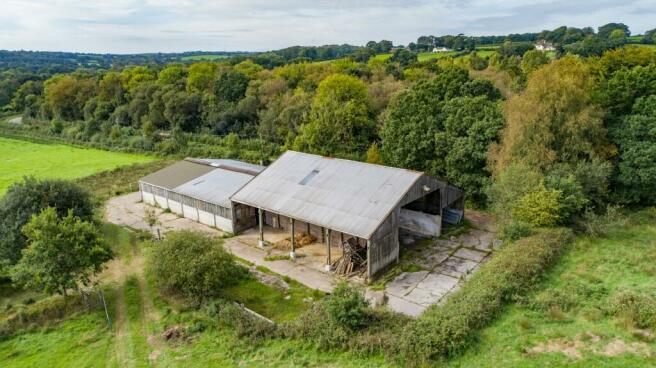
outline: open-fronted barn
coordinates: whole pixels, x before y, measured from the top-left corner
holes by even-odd
[[[231,196],[265,168],[264,167],[234,160],[212,159],[186,159],[142,178],[139,183],[142,199],[146,203],[168,209],[172,212],[222,230],[230,232],[236,232],[256,225],[256,216],[254,210],[238,204],[233,204],[230,200]]]
[[[331,265],[330,254],[331,244],[343,244],[348,241],[355,246],[366,248],[366,274],[370,277],[399,259],[399,228],[425,236],[439,236],[442,222],[459,222],[463,215],[464,203],[463,190],[420,172],[341,159],[337,159],[291,151],[287,151],[262,172],[245,185],[231,197],[233,203],[257,210],[262,244],[264,244],[264,226],[287,229],[293,234],[300,231],[312,234],[327,244],[327,268]],[[292,251],[294,257],[294,236],[290,236]]]

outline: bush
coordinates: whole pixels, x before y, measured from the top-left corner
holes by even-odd
[[[163,242],[154,243],[148,261],[148,266],[158,285],[168,292],[180,295],[198,304],[211,297],[217,296],[222,288],[235,282],[247,274],[245,268],[237,265],[232,256],[223,249],[221,241],[201,233],[187,230],[168,232]]]
[[[398,341],[398,334],[409,321],[408,317],[390,311],[386,309],[368,309],[367,314],[368,324],[364,325],[358,330],[353,330],[336,322],[327,310],[326,301],[311,304],[309,309],[298,318],[280,326],[278,332],[281,337],[297,339],[310,342],[319,349],[334,349],[345,350],[363,354],[379,354],[394,351]]]
[[[39,180],[32,178],[25,178],[23,182],[17,183],[11,186],[5,195],[0,201],[0,259],[9,264],[15,264],[20,259],[22,250],[26,245],[26,237],[21,232],[22,227],[35,215],[39,214],[46,208],[51,207],[55,209],[59,217],[65,217],[70,209],[74,216],[84,221],[91,221],[93,217],[93,205],[90,194],[85,190],[70,182],[62,180]]]
[[[533,234],[533,228],[528,224],[524,222],[518,221],[510,221],[501,228],[501,238],[506,241],[515,241]]]
[[[522,221],[537,227],[546,226],[552,226],[558,223],[561,218],[560,214],[562,207],[560,203],[562,195],[562,192],[558,190],[550,190],[542,188],[527,194],[520,198],[518,202],[512,207],[512,218],[518,221]]]
[[[656,329],[656,296],[652,293],[649,294],[626,290],[620,292],[612,298],[607,308],[608,313],[617,317],[628,317],[638,328],[645,328]]]
[[[612,226],[622,222],[623,216],[622,218],[621,206],[613,205],[608,205],[605,212],[600,214],[593,211],[594,210],[589,209],[584,213],[583,218],[582,226],[586,234],[592,237],[597,237],[605,235]]]
[[[334,290],[332,294],[327,297],[325,301],[326,305],[326,310],[333,320],[339,324],[352,330],[358,329],[364,326],[367,321],[367,310],[369,306],[365,298],[362,290],[345,282],[341,282]]]
[[[222,326],[230,327],[234,330],[237,337],[242,338],[246,337],[255,340],[275,335],[275,325],[251,315],[233,303],[222,299],[218,299],[213,301],[207,305],[205,309],[207,314],[211,317],[216,318],[217,322]]]
[[[531,286],[535,285],[546,269],[552,265],[571,238],[571,232],[566,229],[551,229],[540,231],[533,236],[505,246],[486,264],[458,291],[449,297],[444,305],[432,305],[415,321],[407,326],[402,333],[399,343],[399,352],[406,365],[429,365],[433,362],[463,351],[476,335],[477,331],[484,327],[500,313],[505,302],[511,300]]]

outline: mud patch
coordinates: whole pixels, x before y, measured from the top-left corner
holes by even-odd
[[[640,342],[635,342],[629,343],[619,338],[615,338],[611,341],[607,343],[602,343],[602,338],[590,332],[578,335],[573,339],[567,338],[556,338],[524,350],[526,354],[533,355],[548,353],[560,353],[574,359],[582,359],[584,352],[611,357],[617,356],[623,354],[629,354],[646,357],[652,356],[652,351],[646,343]]]

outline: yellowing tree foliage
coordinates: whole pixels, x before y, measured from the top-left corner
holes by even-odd
[[[500,146],[493,150],[491,157],[495,174],[500,172],[511,163],[521,163],[542,170],[557,162],[572,163],[582,159],[592,159],[598,157],[606,157],[613,151],[606,140],[606,133],[602,119],[602,111],[591,102],[590,92],[595,84],[595,80],[587,64],[578,58],[569,56],[554,62],[534,72],[530,77],[524,92],[509,99],[504,106],[504,114],[506,118],[506,125]]]

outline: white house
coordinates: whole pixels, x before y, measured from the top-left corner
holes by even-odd
[[[432,50],[433,53],[445,52],[449,52],[453,50],[452,49],[445,47],[434,47]]]
[[[536,50],[543,51],[555,51],[556,49],[553,45],[543,40],[539,40],[535,45]]]

